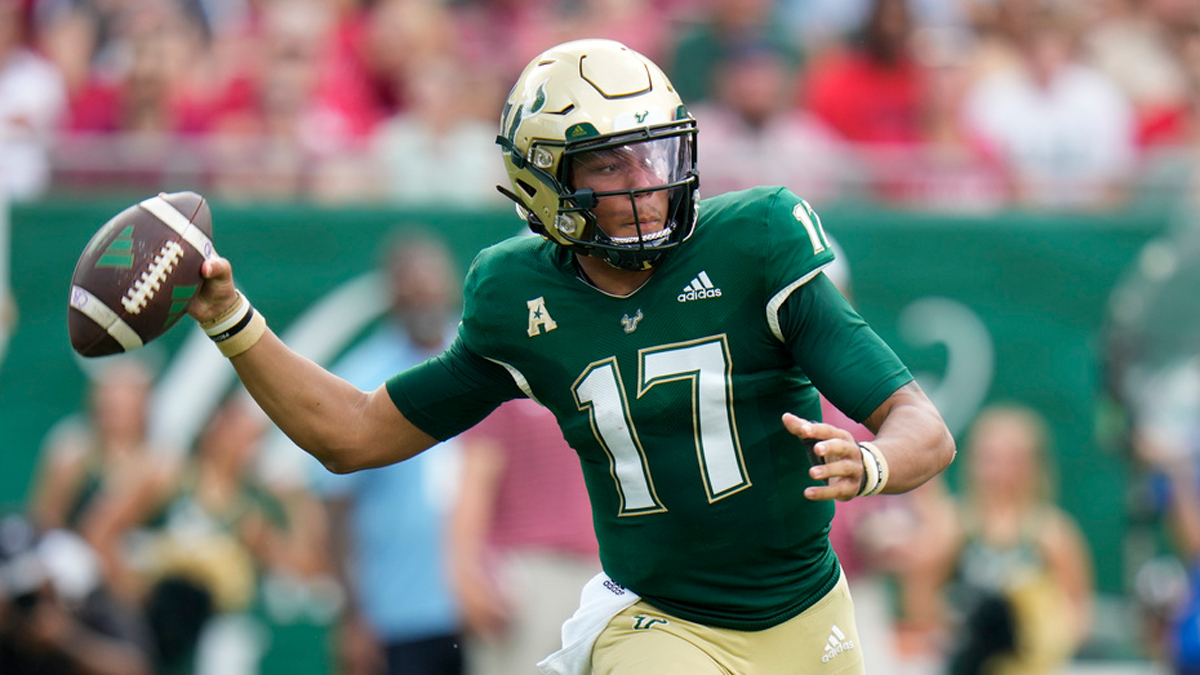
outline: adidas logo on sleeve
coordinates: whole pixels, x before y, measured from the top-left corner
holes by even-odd
[[[683,291],[677,298],[678,302],[682,303],[701,299],[721,297],[721,288],[715,287],[705,271],[700,271],[690,284],[684,287]]]

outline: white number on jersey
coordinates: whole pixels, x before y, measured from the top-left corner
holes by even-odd
[[[637,399],[656,386],[685,386],[691,402],[691,427],[698,463],[709,503],[714,502],[749,486],[732,407],[731,366],[726,336],[719,336],[639,350]],[[638,437],[615,356],[589,364],[572,388],[578,408],[589,413],[594,434],[609,456],[615,483],[620,496],[620,516],[661,512],[666,510],[655,491],[645,452]]]

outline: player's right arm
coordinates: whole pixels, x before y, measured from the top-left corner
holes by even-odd
[[[390,464],[412,457],[434,444],[436,440],[411,423],[394,404],[384,385],[371,392],[364,392],[292,350],[268,328],[262,337],[248,349],[230,359],[245,388],[274,423],[297,445],[312,455],[332,472],[343,473]],[[191,316],[202,323],[214,320],[238,300],[230,262],[216,256],[206,261],[201,270],[206,281],[188,310]]]

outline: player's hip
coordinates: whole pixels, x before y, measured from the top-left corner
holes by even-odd
[[[743,675],[829,675],[860,674],[864,672],[862,652],[847,583],[843,576],[819,601],[789,620],[764,630],[744,631],[707,626],[666,613],[643,599],[615,615],[600,635],[593,651],[593,668],[596,675],[628,675],[651,672],[661,675],[721,675],[732,673]]]

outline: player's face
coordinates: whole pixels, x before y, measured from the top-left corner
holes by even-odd
[[[591,189],[597,193],[598,200],[592,211],[600,228],[614,240],[636,242],[639,235],[644,238],[664,230],[669,209],[669,190],[657,188],[675,181],[677,166],[679,138],[664,138],[578,154],[572,159],[570,179],[573,189]]]

